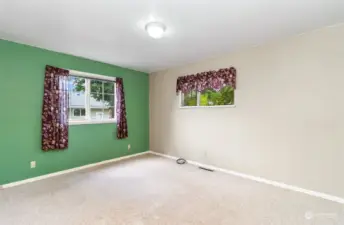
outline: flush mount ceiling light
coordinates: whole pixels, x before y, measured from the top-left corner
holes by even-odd
[[[150,36],[155,39],[158,39],[162,38],[164,33],[165,33],[166,27],[164,24],[157,22],[149,22],[145,27],[145,29],[149,35]]]

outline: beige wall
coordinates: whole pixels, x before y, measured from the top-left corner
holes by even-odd
[[[344,25],[314,31],[279,42],[249,49],[220,58],[202,62],[153,74],[150,77],[150,146],[151,150],[205,163],[310,189],[344,197]],[[175,93],[176,80],[178,76],[230,66],[234,66],[237,70],[236,108],[179,109],[179,100]]]

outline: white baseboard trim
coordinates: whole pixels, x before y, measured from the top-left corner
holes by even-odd
[[[125,156],[112,159],[99,162],[85,165],[83,166],[73,168],[48,174],[27,179],[10,183],[4,184],[5,185],[0,185],[0,189],[4,189],[21,185],[49,178],[61,175],[70,173],[89,168],[94,167],[123,160],[135,157],[142,155],[149,154],[150,152],[151,151],[148,151],[140,153]]]
[[[151,152],[151,154],[167,158],[171,159],[176,160],[179,158],[174,156],[169,155],[156,152],[152,151],[149,151],[150,154]]]
[[[302,193],[305,194],[315,197],[320,198],[334,202],[342,204],[344,204],[344,199],[339,197],[324,193],[310,190],[291,185],[285,184],[281,182],[273,181],[265,178],[249,175],[242,173],[217,167],[196,162],[187,160],[188,163],[195,166],[199,167],[203,167],[228,174],[258,182],[270,185],[284,189]],[[179,158],[177,157],[160,153],[151,151],[148,151],[152,154],[175,160]]]

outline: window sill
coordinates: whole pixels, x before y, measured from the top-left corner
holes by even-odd
[[[237,106],[235,105],[218,105],[216,106],[181,106],[178,108],[183,109],[196,109],[211,108],[234,108]]]
[[[94,124],[101,124],[116,123],[116,120],[110,120],[90,121],[86,120],[82,121],[77,121],[73,120],[75,121],[69,121],[69,125],[79,125]]]

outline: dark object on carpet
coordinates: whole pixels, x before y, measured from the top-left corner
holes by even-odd
[[[180,158],[176,160],[177,164],[185,164],[186,162],[186,160],[182,158]]]
[[[210,172],[214,172],[214,170],[207,168],[203,167],[199,167],[200,169],[205,170]]]

